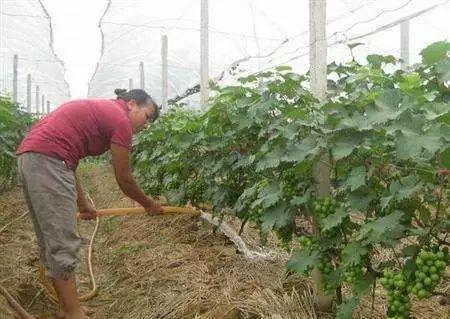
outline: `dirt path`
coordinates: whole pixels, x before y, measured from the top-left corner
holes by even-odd
[[[192,216],[161,216],[157,217],[135,216],[104,218],[101,222],[98,235],[94,245],[94,268],[99,288],[99,295],[85,304],[96,311],[92,318],[120,318],[141,319],[148,318],[187,319],[191,318],[212,319],[263,318],[278,319],[306,319],[319,317],[312,307],[311,287],[309,280],[287,277],[282,263],[250,262],[237,253],[232,243],[221,234],[214,234],[211,226]],[[26,218],[8,227],[7,231],[0,234],[0,282],[37,318],[52,318],[57,309],[41,292],[41,286],[37,278],[38,263],[34,236],[30,221]],[[119,191],[110,167],[98,165],[82,165],[80,172],[82,183],[93,199],[97,208],[128,207],[134,204]],[[0,196],[0,226],[4,225],[27,210],[20,188],[16,188]],[[436,298],[426,302],[414,303],[416,318],[448,318],[449,307],[440,306]],[[371,301],[368,297],[354,318],[383,318],[385,299],[382,293],[378,293],[375,302],[375,312],[371,313]],[[90,288],[84,265],[80,263],[77,273],[80,291],[85,292]],[[94,222],[80,222],[79,230],[83,237],[90,237]],[[0,295],[0,319],[13,319],[4,300]],[[79,256],[84,262],[84,253]]]

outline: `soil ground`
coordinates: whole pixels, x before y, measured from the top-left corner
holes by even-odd
[[[222,234],[213,232],[212,226],[194,216],[143,216],[102,218],[94,246],[93,266],[99,290],[98,295],[84,304],[96,312],[91,318],[128,318],[132,319],[155,318],[187,318],[220,319],[257,318],[286,319],[328,318],[332,316],[318,313],[314,310],[314,303],[310,280],[286,275],[284,262],[261,262],[249,261],[236,252],[235,246]],[[33,230],[29,219],[26,217],[12,224],[0,234],[0,282],[36,318],[53,318],[58,308],[43,294],[36,270],[39,264]],[[78,172],[85,189],[91,196],[97,208],[113,208],[134,206],[133,202],[126,198],[118,188],[110,167],[97,164],[84,164]],[[0,195],[0,229],[28,210],[20,188],[16,187]],[[450,308],[446,305],[440,305],[438,296],[425,301],[413,301],[413,313],[415,318],[450,318]],[[372,312],[372,301],[369,297],[355,313],[355,318],[383,318],[385,311],[385,298],[378,286]],[[80,294],[89,291],[89,279],[82,261],[77,272]],[[94,221],[81,221],[79,227],[80,234],[84,237],[89,237],[93,229]],[[0,319],[14,318],[2,296],[0,296]],[[442,290],[449,294],[450,285],[447,281]],[[84,261],[84,253],[79,256]]]

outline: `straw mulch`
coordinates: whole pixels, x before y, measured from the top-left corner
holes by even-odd
[[[238,255],[234,246],[224,235],[214,233],[211,226],[192,216],[155,217],[137,216],[102,218],[98,235],[94,245],[94,257],[93,261],[97,282],[100,288],[98,296],[84,304],[95,311],[93,318],[159,318],[176,319],[180,318],[225,319],[252,318],[282,319],[331,318],[315,311],[310,280],[286,275],[283,262],[251,262]],[[0,281],[36,318],[51,318],[58,308],[43,295],[37,276],[38,263],[33,231],[29,219],[25,218],[9,227],[6,231],[0,234]],[[134,204],[119,191],[109,167],[90,165],[84,167],[80,174],[85,188],[91,195],[97,208],[118,207],[128,207]],[[20,188],[16,188],[0,196],[0,227],[27,210]],[[416,318],[448,318],[448,307],[440,305],[437,297],[427,301],[414,302],[414,313]],[[383,318],[385,303],[383,291],[378,286],[374,304],[375,310],[371,310],[372,299],[368,298],[355,313],[355,318]],[[80,292],[86,292],[89,288],[89,282],[82,262],[77,273]],[[88,238],[93,228],[93,222],[80,222],[80,234]],[[0,295],[0,318],[13,318],[4,300]],[[247,228],[247,238],[252,230]]]

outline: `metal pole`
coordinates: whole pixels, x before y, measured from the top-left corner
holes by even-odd
[[[42,110],[41,114],[45,114],[45,95],[42,95],[42,98],[41,109],[42,107],[41,111]]]
[[[400,24],[401,42],[401,60],[402,58],[401,66],[402,70],[406,71],[409,66],[410,44],[410,25],[409,27],[410,22],[408,19]]]
[[[13,60],[13,101],[16,102],[17,102],[17,98],[18,94],[17,95],[18,71],[18,56],[19,55],[15,54]]]
[[[327,66],[326,62],[327,58],[326,25],[326,0],[309,0],[310,16],[310,62],[311,84],[311,89],[315,97],[322,103],[326,98],[327,82]],[[331,186],[330,179],[330,173],[329,164],[330,162],[329,153],[325,151],[321,156],[320,160],[316,162],[313,168],[313,177],[315,181],[316,192],[319,197],[323,197],[329,195]],[[312,275],[317,295],[318,306],[321,311],[326,311],[332,308],[332,300],[331,296],[326,295],[322,287],[322,275],[318,269],[314,267]],[[319,221],[314,217],[314,231],[317,236],[320,232]]]
[[[168,39],[166,35],[161,36],[161,48],[162,70],[162,110],[165,111],[167,110],[168,90],[168,55],[167,57],[168,51]]]
[[[209,76],[209,34],[208,30],[209,26],[208,4],[208,0],[201,0],[201,32],[200,36],[201,48],[200,78],[200,101],[201,107],[204,107],[209,97],[209,90],[208,86]]]
[[[40,90],[39,85],[36,85],[35,102],[35,110],[37,115],[39,115],[40,111],[39,113],[40,103]]]
[[[144,90],[145,88],[145,80],[144,63],[142,62],[139,63],[140,77],[140,88]]]
[[[27,112],[30,113],[31,113],[31,74],[27,74]]]
[[[131,78],[129,78],[129,91],[133,89],[133,79]]]
[[[50,112],[50,102],[51,101],[47,100],[47,114],[51,113]]]

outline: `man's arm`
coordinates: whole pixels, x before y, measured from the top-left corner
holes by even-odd
[[[77,176],[75,172],[76,187],[77,193],[77,205],[79,209],[83,208],[87,206],[88,206],[88,202],[86,198],[85,194]]]
[[[144,194],[137,184],[133,176],[131,171],[130,160],[130,151],[125,147],[112,143],[111,146],[111,151],[116,180],[118,182],[119,186],[124,193],[126,195],[137,202],[145,208],[148,212],[157,214],[158,213],[162,213],[163,211],[160,205],[153,201],[153,199]]]

